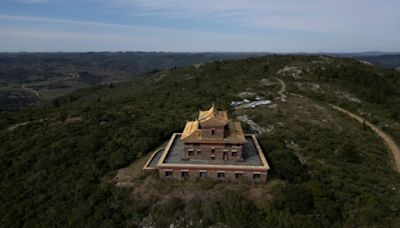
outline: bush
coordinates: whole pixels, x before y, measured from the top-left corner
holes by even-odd
[[[258,210],[253,202],[242,196],[237,193],[228,190],[224,192],[224,195],[221,201],[220,205],[221,209],[222,221],[226,224],[232,227],[261,227],[260,222],[260,215],[258,212]]]
[[[274,150],[270,155],[272,163],[273,172],[278,176],[276,177],[295,183],[306,181],[308,178],[306,171],[306,167],[299,161],[298,157],[291,152],[287,150]]]
[[[313,210],[314,206],[313,200],[313,196],[304,186],[297,184],[295,185],[288,185],[277,198],[273,202],[274,207],[281,210],[284,209],[288,209],[291,214],[305,214],[309,213]]]
[[[154,207],[151,214],[157,228],[158,227],[168,227],[177,220],[180,216],[181,212],[184,207],[184,205],[181,199],[176,197],[171,197],[173,198],[170,198],[165,202],[158,205]]]
[[[338,157],[344,161],[346,162],[355,163],[360,163],[362,162],[362,158],[356,146],[353,144],[349,142],[340,146],[339,150],[338,151]]]

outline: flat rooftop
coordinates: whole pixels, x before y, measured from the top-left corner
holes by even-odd
[[[151,157],[148,162],[145,168],[156,169],[158,165],[196,165],[203,166],[201,165],[221,166],[263,168],[269,169],[269,166],[259,146],[257,141],[253,135],[245,135],[246,142],[243,146],[243,153],[244,161],[224,160],[181,160],[181,154],[183,151],[183,144],[181,140],[180,141],[181,134],[175,133],[171,138],[169,142],[165,148],[158,149]]]
[[[255,147],[255,145],[251,136],[246,136],[246,141],[243,147],[243,152],[244,160],[243,162],[239,162],[232,160],[192,160],[194,159],[186,160],[181,160],[181,155],[183,152],[183,144],[180,139],[180,135],[177,135],[175,138],[173,143],[169,150],[163,163],[166,164],[204,164],[227,165],[234,165],[257,166],[261,166],[263,165]]]

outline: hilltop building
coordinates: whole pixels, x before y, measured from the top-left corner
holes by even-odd
[[[242,152],[243,145],[246,141],[240,122],[229,120],[226,111],[218,111],[213,105],[208,111],[200,111],[197,121],[188,121],[180,138],[183,143],[184,149],[182,155],[182,159],[187,160],[228,160],[243,161]]]
[[[266,182],[269,166],[262,150],[254,134],[244,134],[240,122],[229,119],[226,111],[220,111],[213,105],[208,111],[200,111],[197,119],[193,121],[188,121],[182,133],[174,133],[166,146],[154,152],[144,167],[144,170],[158,170],[160,178],[183,179],[213,179],[234,181],[236,180],[245,179],[257,182]]]

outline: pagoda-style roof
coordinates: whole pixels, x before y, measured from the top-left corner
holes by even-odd
[[[228,116],[226,111],[220,111],[216,109],[214,103],[211,108],[209,110],[203,111],[200,110],[198,118],[198,122],[199,121],[201,125],[208,125],[221,126],[225,126],[229,121]]]
[[[227,138],[229,141],[242,142],[242,143],[245,142],[245,136],[243,130],[239,121],[229,121],[228,130],[229,128],[229,134]]]
[[[183,132],[180,139],[188,143],[218,143],[241,144],[246,141],[240,122],[236,121],[229,120],[226,111],[218,111],[213,104],[210,109],[206,111],[200,111],[198,119],[194,121],[187,121]],[[226,135],[222,138],[203,138],[201,126],[205,126],[211,127],[215,126],[227,126]]]
[[[199,130],[198,125],[199,127],[199,121],[195,120],[197,121],[187,121],[186,125],[185,126],[184,130],[181,136],[181,139],[186,139],[184,138],[192,137],[199,134]]]

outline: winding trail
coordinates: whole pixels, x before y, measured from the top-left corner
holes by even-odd
[[[274,78],[277,80],[278,80],[281,85],[281,87],[279,91],[278,90],[278,94],[282,97],[280,98],[286,99],[286,95],[284,94],[286,91],[286,85],[284,81],[278,78]]]
[[[365,121],[365,124],[370,127],[374,132],[384,140],[391,152],[393,156],[395,165],[395,169],[399,172],[400,172],[400,149],[392,137],[384,132],[376,126],[359,116],[351,112],[337,106],[330,104],[329,104],[332,108],[336,110],[344,113],[362,123]]]
[[[23,85],[20,87],[30,93],[33,93],[35,96],[40,97],[41,95],[39,92],[30,88],[25,86],[26,85]]]
[[[337,106],[330,104],[329,105],[329,106],[336,110],[346,114],[351,117],[355,119],[361,123],[364,123],[372,129],[387,145],[392,154],[396,171],[400,172],[400,148],[393,138],[389,135],[370,122],[355,114],[351,112]],[[286,93],[286,85],[284,81],[278,78],[274,78],[279,81],[281,85],[281,89],[278,92],[282,99],[285,99],[286,97],[284,93]]]

